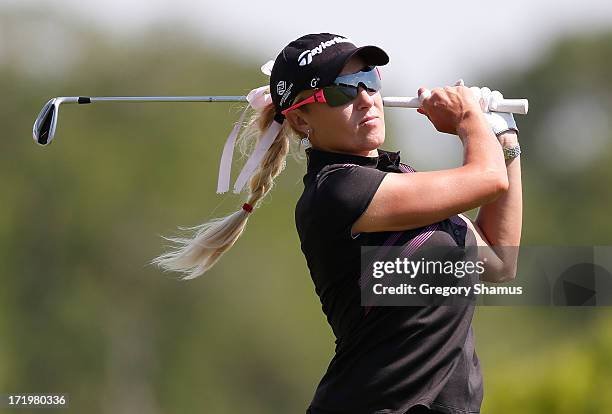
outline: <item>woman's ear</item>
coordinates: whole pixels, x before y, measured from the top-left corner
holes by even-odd
[[[309,123],[301,114],[300,110],[294,110],[286,113],[286,118],[289,122],[293,129],[300,132],[305,135],[308,131],[312,129]]]

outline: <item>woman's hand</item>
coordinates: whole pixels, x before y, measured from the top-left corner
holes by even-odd
[[[498,90],[492,91],[487,87],[474,87],[469,88],[472,92],[479,103],[486,119],[493,132],[497,137],[506,132],[511,131],[515,132],[517,136],[519,131],[512,113],[496,112],[490,112],[488,108],[489,108],[492,101],[500,101],[503,99],[503,95]]]
[[[441,132],[458,135],[458,130],[463,122],[474,115],[482,117],[484,119],[480,105],[476,98],[470,89],[462,85],[452,86],[453,87],[435,88],[430,91],[424,87],[418,88],[418,95],[421,102],[421,107],[417,109],[418,112],[427,116],[437,130]]]

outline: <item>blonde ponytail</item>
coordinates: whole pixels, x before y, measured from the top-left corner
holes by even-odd
[[[217,218],[198,226],[184,229],[196,231],[191,238],[163,238],[176,244],[176,248],[153,259],[151,263],[156,264],[165,270],[179,272],[183,274],[182,280],[192,279],[201,275],[212,267],[219,259],[223,253],[233,246],[242,233],[246,225],[250,211],[258,207],[261,201],[273,186],[274,180],[283,170],[292,140],[297,141],[299,137],[286,120],[278,135],[249,181],[249,193],[246,204],[239,210],[223,218]],[[260,111],[254,111],[247,124],[240,138],[242,144],[248,144],[260,139],[264,131],[269,127],[273,120],[275,112],[274,105],[270,104]]]

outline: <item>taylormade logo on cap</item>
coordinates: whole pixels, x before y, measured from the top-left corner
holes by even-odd
[[[328,41],[322,42],[316,47],[310,50],[307,50],[301,53],[298,57],[298,62],[299,66],[305,66],[311,63],[314,55],[315,56],[322,53],[325,48],[341,43],[345,42],[352,43],[348,38],[343,38],[338,36]]]
[[[284,105],[284,102],[291,96],[292,86],[293,88],[293,83],[291,83],[287,89],[284,92],[280,101],[280,106]]]

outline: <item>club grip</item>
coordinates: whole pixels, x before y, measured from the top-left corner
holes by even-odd
[[[504,112],[516,114],[522,114],[524,115],[528,113],[528,99],[503,99],[500,101],[492,101],[489,110],[492,112]],[[383,102],[384,106],[389,107],[418,108],[421,106],[419,99],[415,97],[384,97]]]
[[[506,112],[516,114],[520,114],[524,115],[528,113],[528,99],[503,99],[499,101],[493,100],[490,105],[488,109],[492,112]]]

